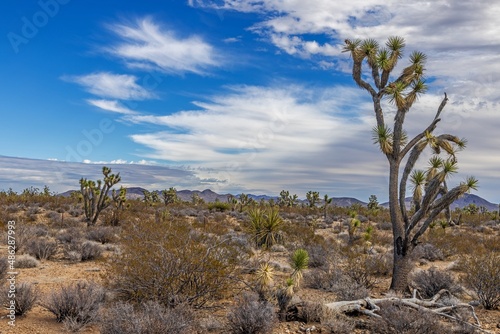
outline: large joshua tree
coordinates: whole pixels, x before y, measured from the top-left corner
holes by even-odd
[[[395,79],[390,76],[404,53],[405,41],[400,37],[390,37],[383,47],[373,39],[345,41],[344,51],[349,52],[353,60],[352,75],[356,84],[371,95],[377,125],[374,129],[374,143],[379,145],[380,149],[389,162],[389,203],[393,234],[394,250],[393,255],[394,259],[391,289],[402,292],[407,289],[408,274],[412,268],[410,255],[431,222],[455,200],[471,189],[476,189],[477,179],[470,177],[449,191],[445,182],[449,176],[457,171],[456,151],[465,148],[465,140],[450,134],[433,134],[448,99],[446,93],[429,125],[411,139],[408,138],[404,128],[405,117],[419,97],[427,88],[424,78],[426,55],[415,50],[409,57],[409,63]],[[415,169],[416,162],[426,147],[430,147],[434,154],[430,162],[430,168],[425,171]],[[395,118],[388,123],[382,105],[383,99],[388,99],[395,110]],[[413,185],[413,210],[407,210],[405,200],[409,180]],[[362,73],[366,69],[368,73]]]

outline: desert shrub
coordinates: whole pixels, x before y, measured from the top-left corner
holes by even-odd
[[[83,208],[79,207],[72,206],[68,211],[69,214],[73,217],[78,217],[84,214]]]
[[[34,232],[33,231],[33,226],[24,224],[16,224],[16,254],[20,254],[26,251],[33,238],[36,237]]]
[[[298,316],[298,320],[305,323],[309,323],[313,322],[317,323],[321,322],[324,312],[324,304],[320,302],[305,301],[299,311]]]
[[[461,286],[457,283],[451,274],[440,270],[435,267],[431,267],[430,269],[426,270],[422,270],[415,273],[411,276],[411,282],[414,288],[418,290],[422,298],[429,299],[436,295],[440,290],[445,289],[454,294],[460,293],[462,290]]]
[[[145,334],[176,334],[191,333],[193,320],[192,314],[189,308],[181,305],[175,308],[166,308],[157,302],[149,301],[139,305],[135,309],[132,304],[120,302],[111,307],[105,312],[101,322],[101,334],[134,334],[138,333]]]
[[[3,280],[7,274],[9,267],[9,265],[8,261],[6,257],[0,257],[0,280]]]
[[[355,322],[343,313],[339,312],[332,312],[327,312],[327,316],[324,316],[321,323],[328,331],[327,333],[334,334],[350,334],[355,332]]]
[[[31,226],[30,227],[31,229],[31,233],[36,237],[47,237],[49,234],[49,230],[47,226],[46,225],[38,224],[37,225]]]
[[[489,251],[499,253],[500,251],[500,238],[497,236],[500,234],[495,235],[493,232],[492,235],[488,237],[483,237],[482,240],[484,248]]]
[[[82,238],[82,235],[81,230],[75,227],[73,227],[66,229],[62,230],[57,234],[56,239],[61,242],[64,243],[68,244],[74,242],[72,241],[78,240]]]
[[[108,284],[117,290],[120,296],[127,300],[138,302],[149,300],[155,300],[166,306],[171,307],[184,302],[196,307],[202,307],[207,303],[223,298],[232,288],[233,279],[237,272],[237,264],[246,255],[230,239],[223,236],[209,235],[192,229],[188,222],[180,219],[163,222],[142,221],[135,224],[130,224],[125,227],[122,236],[121,254],[116,257],[112,263]]]
[[[236,334],[266,334],[271,332],[276,322],[276,316],[273,307],[270,303],[263,301],[259,301],[258,296],[252,293],[246,293],[236,299],[236,303],[229,312],[227,316],[228,324],[231,333]]]
[[[74,239],[71,243],[67,244],[65,248],[66,255],[72,262],[87,261],[94,260],[102,256],[103,248],[100,243],[93,241],[86,241],[78,240]]]
[[[19,204],[9,204],[5,209],[6,212],[12,214],[19,212],[21,209],[22,211],[22,206]]]
[[[116,239],[115,230],[113,227],[109,226],[99,226],[91,229],[87,232],[87,239],[94,241],[99,242],[103,244],[107,243],[111,243],[115,241]]]
[[[221,320],[217,318],[212,316],[207,316],[209,317],[199,319],[197,322],[198,328],[199,328],[199,332],[204,333],[223,333],[225,326]]]
[[[231,204],[226,202],[222,202],[218,201],[219,202],[212,202],[208,203],[208,209],[220,212],[223,212],[231,210]]]
[[[34,268],[39,266],[39,261],[34,257],[28,254],[24,254],[16,257],[16,261],[15,266],[18,268]]]
[[[103,250],[101,244],[91,241],[86,241],[82,243],[81,247],[81,251],[82,261],[87,261],[94,260],[100,257],[101,257]]]
[[[305,247],[305,248],[309,255],[309,268],[316,268],[326,266],[328,262],[328,259],[330,255],[327,248],[322,244],[317,244],[319,245],[309,245]]]
[[[330,286],[329,291],[333,292],[336,296],[337,301],[351,300],[355,300],[365,298],[369,296],[369,291],[365,286],[354,280],[350,277],[345,275],[341,275],[338,279],[331,283],[331,288]]]
[[[28,253],[34,256],[40,260],[45,260],[49,259],[56,254],[57,250],[57,243],[53,240],[49,238],[43,237],[33,238],[28,246]]]
[[[363,286],[368,289],[372,288],[378,283],[378,279],[375,273],[380,269],[373,265],[377,263],[372,262],[372,258],[368,255],[351,252],[352,253],[348,253],[347,263],[343,271],[344,274],[349,277],[355,282],[361,286]]]
[[[392,223],[389,221],[384,221],[382,222],[377,224],[377,225],[380,230],[387,231],[391,231],[392,229]]]
[[[332,270],[315,270],[305,275],[305,281],[307,282],[307,286],[310,288],[332,292],[336,295],[336,300],[340,301],[347,300],[355,300],[365,298],[369,296],[369,290],[364,286],[355,281],[350,277],[346,275],[339,269],[334,269]]]
[[[14,301],[15,301],[15,310],[14,308],[15,315],[21,316],[24,315],[33,308],[38,298],[38,292],[36,288],[33,284],[27,282],[23,282],[16,285]],[[3,303],[5,307],[9,307],[11,301],[8,297],[7,291],[4,291],[2,294]]]
[[[463,279],[464,283],[475,292],[481,303],[486,309],[494,309],[500,306],[500,253],[487,253],[483,254],[474,254],[467,257],[462,260],[459,265],[464,272]]]
[[[483,244],[483,236],[479,236],[466,231],[456,230],[457,231],[451,230],[452,233],[445,233],[440,229],[442,231],[430,231],[430,232],[427,238],[427,242],[437,247],[442,253],[445,259],[452,256],[463,254],[470,254],[471,250],[482,253],[486,250]]]
[[[444,260],[444,255],[442,251],[434,245],[429,243],[424,243],[417,245],[417,246],[414,250],[412,256],[416,259],[424,259],[432,262],[435,261],[440,260]]]
[[[103,288],[95,283],[79,282],[69,286],[64,286],[58,291],[52,293],[42,305],[56,316],[57,322],[63,322],[71,331],[76,331],[97,320],[99,310],[104,299],[104,292]]]
[[[377,254],[371,255],[366,258],[366,267],[368,272],[373,275],[386,277],[392,274],[393,258],[391,253],[387,253],[385,254]]]
[[[438,317],[428,313],[424,316],[418,311],[410,308],[398,302],[386,302],[379,305],[381,309],[378,313],[382,316],[382,319],[373,321],[370,327],[372,333],[403,334],[418,334],[439,333],[443,334],[450,333],[439,321]]]
[[[40,207],[37,204],[36,206],[32,206],[28,207],[25,213],[29,221],[36,221],[37,217],[37,216],[41,211]]]
[[[48,211],[45,215],[50,221],[55,222],[60,222],[61,220],[61,213],[53,211]]]

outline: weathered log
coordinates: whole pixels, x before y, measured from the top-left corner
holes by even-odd
[[[476,314],[473,306],[468,304],[462,303],[451,305],[445,305],[438,302],[444,295],[454,296],[447,290],[443,289],[430,299],[426,300],[416,298],[417,292],[415,289],[411,298],[406,298],[390,297],[374,299],[368,298],[349,301],[341,301],[325,304],[326,307],[337,312],[348,313],[352,313],[356,312],[377,318],[382,318],[376,312],[380,310],[380,304],[386,302],[397,302],[423,313],[432,313],[445,318],[467,325],[487,334],[488,332],[482,329],[480,322]],[[470,310],[475,322],[474,324],[458,318],[450,314],[448,314],[459,308],[466,308]]]

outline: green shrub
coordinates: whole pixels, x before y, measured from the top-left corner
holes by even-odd
[[[231,204],[226,202],[225,202],[215,201],[217,202],[212,202],[208,203],[208,208],[209,210],[213,210],[221,212],[223,212],[231,210]]]

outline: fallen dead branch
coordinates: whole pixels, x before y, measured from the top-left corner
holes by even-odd
[[[443,289],[430,299],[418,299],[416,296],[418,290],[414,290],[412,298],[405,298],[391,297],[374,299],[368,298],[349,301],[341,301],[325,304],[326,307],[337,312],[348,313],[354,313],[356,312],[377,318],[382,318],[377,312],[380,311],[380,304],[387,302],[397,302],[423,313],[432,313],[437,315],[459,323],[465,324],[485,333],[490,333],[481,328],[480,322],[476,314],[473,306],[465,303],[458,303],[451,305],[446,305],[438,301],[446,295],[454,297],[448,290]],[[473,323],[463,320],[456,316],[454,311],[461,308],[469,310],[475,322]]]

